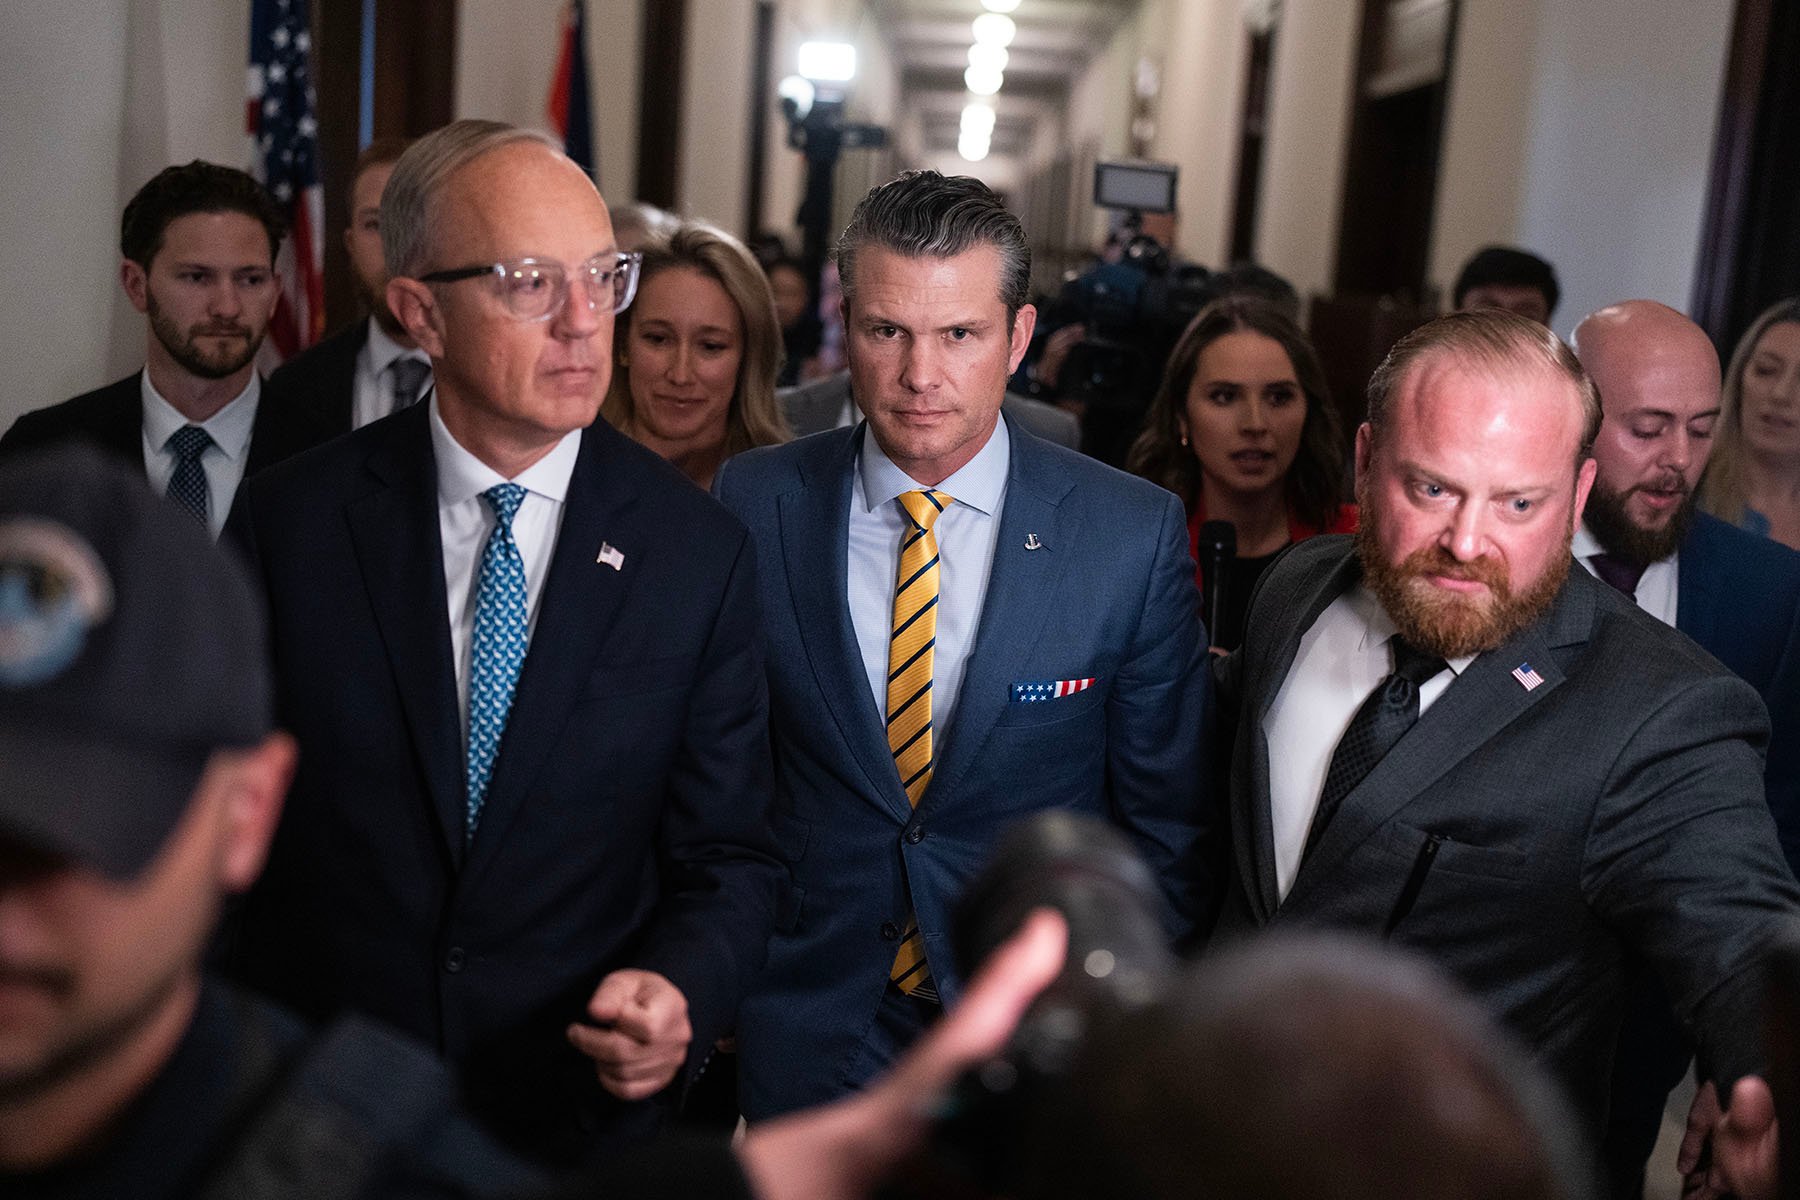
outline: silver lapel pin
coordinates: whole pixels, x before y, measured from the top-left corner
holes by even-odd
[[[1043,544],[1039,539],[1037,533],[1028,533],[1025,543],[1025,548],[1029,551],[1034,551],[1042,548]]]

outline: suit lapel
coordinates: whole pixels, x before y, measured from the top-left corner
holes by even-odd
[[[922,806],[952,792],[967,773],[1010,700],[1010,685],[1039,637],[1050,599],[1062,593],[1060,582],[1074,558],[1082,525],[1075,505],[1062,505],[1072,486],[1043,461],[1042,446],[1009,422],[1010,448],[1009,476],[985,599],[949,729],[931,782],[921,801]],[[1033,534],[1039,549],[1026,550],[1027,538]]]
[[[462,767],[464,756],[450,644],[434,463],[424,409],[391,426],[391,435],[369,456],[368,467],[384,486],[352,502],[346,511],[355,550],[448,853],[458,865],[463,857],[466,789]]]
[[[468,874],[472,885],[493,857],[560,738],[569,715],[594,670],[598,650],[608,636],[649,555],[680,552],[678,547],[651,544],[644,521],[634,520],[639,466],[621,453],[623,436],[601,420],[584,431],[529,647],[496,759],[478,830],[471,848]],[[596,561],[603,542],[624,555],[620,569]]]
[[[1715,580],[1722,575],[1711,551],[1714,543],[1706,535],[1706,516],[1698,513],[1679,549],[1676,627],[1704,648],[1715,644],[1718,606],[1713,589]]]
[[[803,487],[779,496],[780,544],[802,643],[822,696],[840,698],[828,705],[843,743],[849,747],[868,784],[869,794],[878,795],[897,820],[909,821],[912,811],[895,767],[880,714],[869,687],[848,606],[848,524],[862,425],[845,435],[822,471],[803,470]]]
[[[1479,655],[1357,787],[1346,795],[1339,810],[1304,865],[1287,900],[1300,903],[1355,848],[1435,782],[1487,744],[1515,720],[1551,695],[1566,678],[1553,649],[1585,640],[1593,624],[1593,587],[1604,586],[1575,565],[1550,612],[1494,650]],[[1527,663],[1543,680],[1530,687],[1511,673]]]
[[[140,472],[145,472],[142,378],[141,370],[110,386],[90,428],[90,437],[109,451],[123,456]]]
[[[1302,604],[1275,609],[1288,615],[1275,627],[1276,652],[1257,663],[1255,675],[1244,680],[1242,696],[1255,699],[1252,711],[1240,712],[1236,756],[1248,763],[1247,771],[1233,771],[1232,826],[1248,836],[1234,838],[1238,872],[1247,882],[1246,893],[1259,923],[1269,922],[1280,903],[1273,842],[1269,757],[1265,720],[1291,668],[1301,640],[1326,608],[1360,579],[1360,567],[1348,538],[1343,538],[1341,551],[1314,576],[1311,586],[1301,583]]]

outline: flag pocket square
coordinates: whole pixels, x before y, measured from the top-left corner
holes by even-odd
[[[1047,701],[1073,695],[1089,689],[1097,683],[1096,676],[1077,679],[1015,682],[1011,687],[1011,700],[1016,703]]]

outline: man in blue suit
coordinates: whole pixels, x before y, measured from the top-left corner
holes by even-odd
[[[1720,408],[1720,373],[1717,353],[1705,333],[1687,317],[1655,302],[1638,300],[1603,308],[1584,319],[1574,332],[1579,357],[1601,391],[1604,418],[1593,449],[1598,472],[1572,551],[1577,559],[1662,621],[1675,626],[1759,692],[1770,712],[1772,734],[1764,774],[1765,792],[1790,868],[1800,867],[1800,668],[1800,553],[1746,533],[1695,509],[1694,493],[1709,456]],[[1655,981],[1644,972],[1628,1007],[1614,1071],[1613,1108],[1606,1149],[1617,1195],[1641,1194],[1644,1163],[1654,1146],[1665,1097],[1686,1068],[1690,1048]]]
[[[1007,379],[1029,343],[1036,312],[1026,301],[1030,259],[1022,228],[991,190],[973,179],[913,171],[870,191],[838,243],[852,384],[864,423],[739,456],[721,474],[715,489],[758,539],[777,778],[776,832],[793,867],[794,895],[771,944],[767,968],[738,1013],[742,1108],[752,1120],[818,1102],[856,1087],[885,1067],[961,990],[948,930],[952,903],[1009,822],[1053,806],[1102,814],[1129,833],[1163,883],[1171,939],[1184,938],[1203,921],[1212,890],[1204,852],[1204,742],[1209,683],[1182,508],[1172,495],[1030,435],[1000,414]]]

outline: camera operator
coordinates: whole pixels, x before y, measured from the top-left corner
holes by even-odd
[[[1176,213],[1130,211],[1119,236],[1094,266],[1065,282],[1058,296],[1045,307],[1045,318],[1021,383],[1032,395],[1067,406],[1082,418],[1084,447],[1088,453],[1114,466],[1121,465],[1170,350],[1181,332],[1209,297],[1207,268],[1178,258],[1174,250]]]

